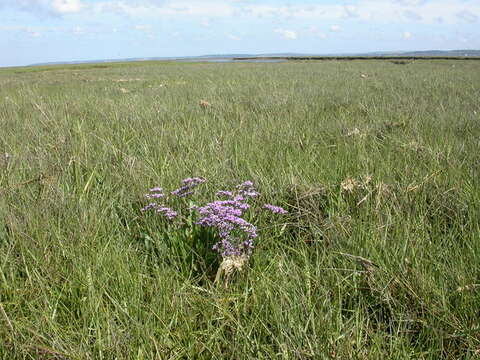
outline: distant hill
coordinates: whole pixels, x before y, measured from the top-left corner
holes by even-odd
[[[296,57],[320,57],[324,56],[329,57],[381,57],[440,57],[480,57],[480,50],[428,50],[426,51],[409,51],[387,52],[351,53],[338,53],[326,54],[304,53],[278,53],[256,54],[218,54],[195,56],[163,57],[130,58],[114,59],[83,60],[73,61],[66,61],[52,62],[32,64],[31,66],[70,64],[113,62],[155,61],[191,61],[214,60],[222,59],[249,58],[277,57],[281,58]]]
[[[437,56],[446,57],[480,57],[480,50],[451,50],[447,51],[439,50],[429,50],[425,51],[421,51],[401,52],[396,52],[385,54],[387,53],[381,53],[381,55],[396,56],[403,56],[422,57],[420,56],[433,57]]]

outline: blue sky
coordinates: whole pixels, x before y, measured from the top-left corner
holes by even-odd
[[[269,53],[292,52],[323,54],[381,51],[441,49],[480,49],[480,0],[289,0],[116,0],[0,0],[0,66],[15,66],[43,62],[141,57],[183,56],[228,53]]]

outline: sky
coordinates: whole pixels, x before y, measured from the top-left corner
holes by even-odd
[[[0,0],[0,66],[19,66],[47,62],[129,58],[191,56],[218,54],[305,53],[314,54],[337,54],[385,51],[480,49],[480,0],[288,0],[32,0]]]

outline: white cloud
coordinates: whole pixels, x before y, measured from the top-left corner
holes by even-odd
[[[28,26],[24,26],[18,25],[20,26],[0,26],[0,31],[12,31],[25,33],[32,37],[37,38],[42,36],[44,32],[49,30],[45,28],[32,27]]]
[[[79,0],[53,0],[51,4],[52,9],[57,12],[60,13],[72,13],[79,12],[84,6],[84,4]]]
[[[323,20],[338,21],[347,18],[356,18],[364,21],[380,23],[396,23],[417,22],[427,24],[431,24],[437,21],[440,16],[450,23],[457,23],[462,20],[455,15],[467,8],[468,12],[476,16],[480,16],[480,5],[479,1],[466,3],[462,0],[437,0],[433,1],[417,0],[359,0],[353,5],[331,4],[325,4],[313,5],[299,2],[295,5],[279,6],[262,4],[259,2],[253,5],[244,6],[241,13],[246,16],[252,16],[262,18],[277,18]],[[474,19],[470,15],[468,19]]]
[[[206,27],[210,27],[211,25],[211,23],[209,19],[203,19],[200,23],[201,26]]]
[[[338,25],[334,25],[330,26],[330,31],[333,32],[337,32],[341,31],[341,27]]]
[[[462,0],[437,0],[433,1],[419,0],[399,0],[395,1],[377,0],[364,0],[362,8],[361,17],[366,20],[369,19],[378,23],[401,23],[412,22],[426,24],[434,24],[438,23],[438,19],[442,19],[444,23],[453,24],[457,24],[465,21],[466,19],[456,15],[467,9],[469,13],[475,16],[480,16],[480,4],[478,1],[466,2]]]
[[[330,15],[326,12],[330,12],[335,9],[336,17],[340,17],[343,13],[343,7],[339,6],[325,5],[309,5],[283,6],[255,5],[244,6],[243,13],[251,16],[263,18],[307,18],[316,19],[327,17]]]
[[[422,16],[417,13],[414,11],[407,9],[408,10],[404,10],[402,14],[408,20],[415,21],[417,22],[422,20]]]
[[[275,29],[274,32],[277,33],[281,34],[284,39],[289,40],[293,40],[297,39],[297,33],[294,31],[283,29]]]
[[[72,33],[75,35],[84,35],[86,32],[84,28],[80,26],[76,26],[72,29]]]
[[[228,34],[227,37],[232,40],[237,41],[241,40],[241,38],[237,36],[232,34]]]
[[[454,24],[479,21],[480,15],[480,0],[365,0],[347,1],[346,5],[342,2],[322,4],[319,0],[315,5],[311,1],[303,0],[294,1],[294,5],[285,5],[266,0],[250,1],[216,0],[98,0],[94,1],[80,0],[0,0],[0,7],[9,7],[14,9],[36,13],[45,13],[65,15],[83,11],[87,14],[99,16],[104,14],[127,15],[134,18],[151,19],[189,17],[196,17],[202,19],[251,17],[272,19],[307,20],[338,22],[350,17],[366,22],[379,24],[408,23],[437,24],[440,17],[447,24]]]
[[[134,17],[144,16],[147,17],[175,17],[182,16],[205,17],[232,17],[236,11],[236,6],[220,1],[211,1],[201,2],[192,0],[188,1],[177,1],[157,2],[144,0],[135,2],[114,0],[115,1],[101,1],[92,5],[91,7],[95,13],[114,13],[125,14]]]
[[[0,0],[0,9],[4,7],[31,13],[42,15],[59,15],[78,12],[87,7],[83,2],[83,0]]]
[[[140,25],[136,25],[132,28],[135,30],[145,34],[149,39],[154,39],[155,37],[155,35],[153,29],[151,25],[147,25],[141,24]]]
[[[324,32],[318,31],[320,30],[316,27],[318,26],[310,26],[307,31],[307,32],[312,34],[317,37],[321,39],[326,39],[327,37],[327,36]]]
[[[151,28],[152,29],[150,25],[135,25],[134,28],[135,30],[145,32],[151,32]]]
[[[350,5],[345,5],[344,8],[345,13],[345,17],[349,18],[353,18],[358,17],[360,16],[358,12],[358,8],[356,6]]]
[[[412,38],[413,34],[410,32],[406,31],[402,33],[402,38],[406,40],[408,40]]]
[[[34,31],[29,31],[29,33],[31,36],[37,38],[35,37],[40,37],[42,36],[40,32]]]
[[[469,11],[465,10],[462,10],[464,11],[458,13],[457,16],[458,17],[470,23],[473,23],[478,21],[478,16]]]
[[[408,6],[417,6],[422,4],[426,2],[426,0],[398,0],[395,2]]]

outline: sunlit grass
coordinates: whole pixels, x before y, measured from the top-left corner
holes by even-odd
[[[381,61],[337,62],[312,63],[242,64],[209,64],[147,63],[50,67],[0,70],[0,355],[4,359],[300,358],[364,359],[471,358],[480,357],[480,225],[479,141],[480,137],[480,64],[475,61],[419,61],[401,66]],[[259,219],[260,236],[248,268],[226,288],[214,286],[207,276],[186,276],[162,256],[165,227],[155,217],[141,215],[144,190],[157,184],[174,189],[179,179],[191,176],[205,176],[207,191],[231,187],[249,178],[256,184],[265,201],[281,205],[290,210],[284,224],[269,227],[267,219]]]

